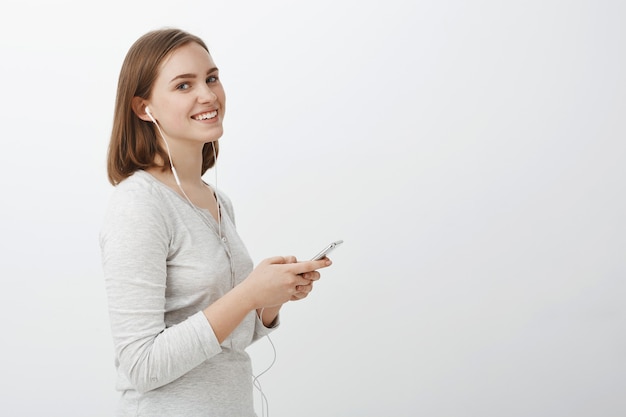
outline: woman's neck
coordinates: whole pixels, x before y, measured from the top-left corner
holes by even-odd
[[[169,166],[164,171],[163,167],[169,165],[158,156],[154,159],[157,166],[149,172],[153,173],[157,171],[161,173],[160,177],[165,173],[174,180],[178,180],[182,184],[186,184],[189,186],[203,186],[202,173],[202,165],[203,161],[202,148],[187,149],[179,147],[170,147],[171,161],[175,170],[176,176]]]

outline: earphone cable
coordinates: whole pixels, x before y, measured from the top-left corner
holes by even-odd
[[[173,160],[167,139],[159,125],[153,117],[151,113],[148,110],[147,113],[156,126],[166,146],[170,167],[177,185],[183,195],[194,210],[199,211],[199,210],[193,203],[185,192],[180,181],[173,163]],[[221,225],[221,205],[219,199],[217,185],[217,157],[214,142],[211,143],[214,157],[214,161],[215,189],[215,196],[217,207],[218,235],[220,239],[222,238]]]
[[[221,226],[221,206],[218,194],[218,186],[217,163],[217,156],[215,146],[215,142],[211,142],[214,158],[214,163],[213,167],[214,171],[214,179],[215,197],[217,205],[218,228],[219,236],[222,237]]]
[[[268,367],[257,375],[253,375],[253,383],[254,387],[258,390],[261,396],[261,405],[262,417],[269,417],[269,403],[267,397],[263,391],[260,383],[259,378],[271,369],[275,363],[277,358],[277,352],[274,344],[268,333],[266,336],[272,348],[273,352],[273,357],[272,361]],[[259,318],[262,322],[262,317],[264,309],[259,312]]]

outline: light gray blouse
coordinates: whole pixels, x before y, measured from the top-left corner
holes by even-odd
[[[118,376],[116,387],[122,393],[117,416],[189,416],[254,416],[250,358],[245,350],[251,343],[269,332],[254,312],[250,313],[226,340],[220,345],[202,310],[218,299],[248,276],[253,267],[252,261],[236,230],[231,202],[222,192],[218,194],[221,207],[221,239],[218,235],[218,224],[208,211],[191,206],[188,201],[145,171],[138,171],[115,187],[106,213],[100,235],[101,252]]]

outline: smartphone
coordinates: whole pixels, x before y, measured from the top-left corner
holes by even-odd
[[[342,244],[344,240],[338,240],[333,242],[328,245],[311,259],[312,260],[319,260],[325,257],[338,246]]]

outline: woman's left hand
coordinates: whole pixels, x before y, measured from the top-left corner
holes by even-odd
[[[313,282],[320,279],[320,273],[317,271],[311,271],[299,275],[305,279],[309,280],[309,284],[305,285],[297,285],[295,289],[296,289],[296,293],[292,295],[290,301],[297,301],[306,298],[313,288]]]

